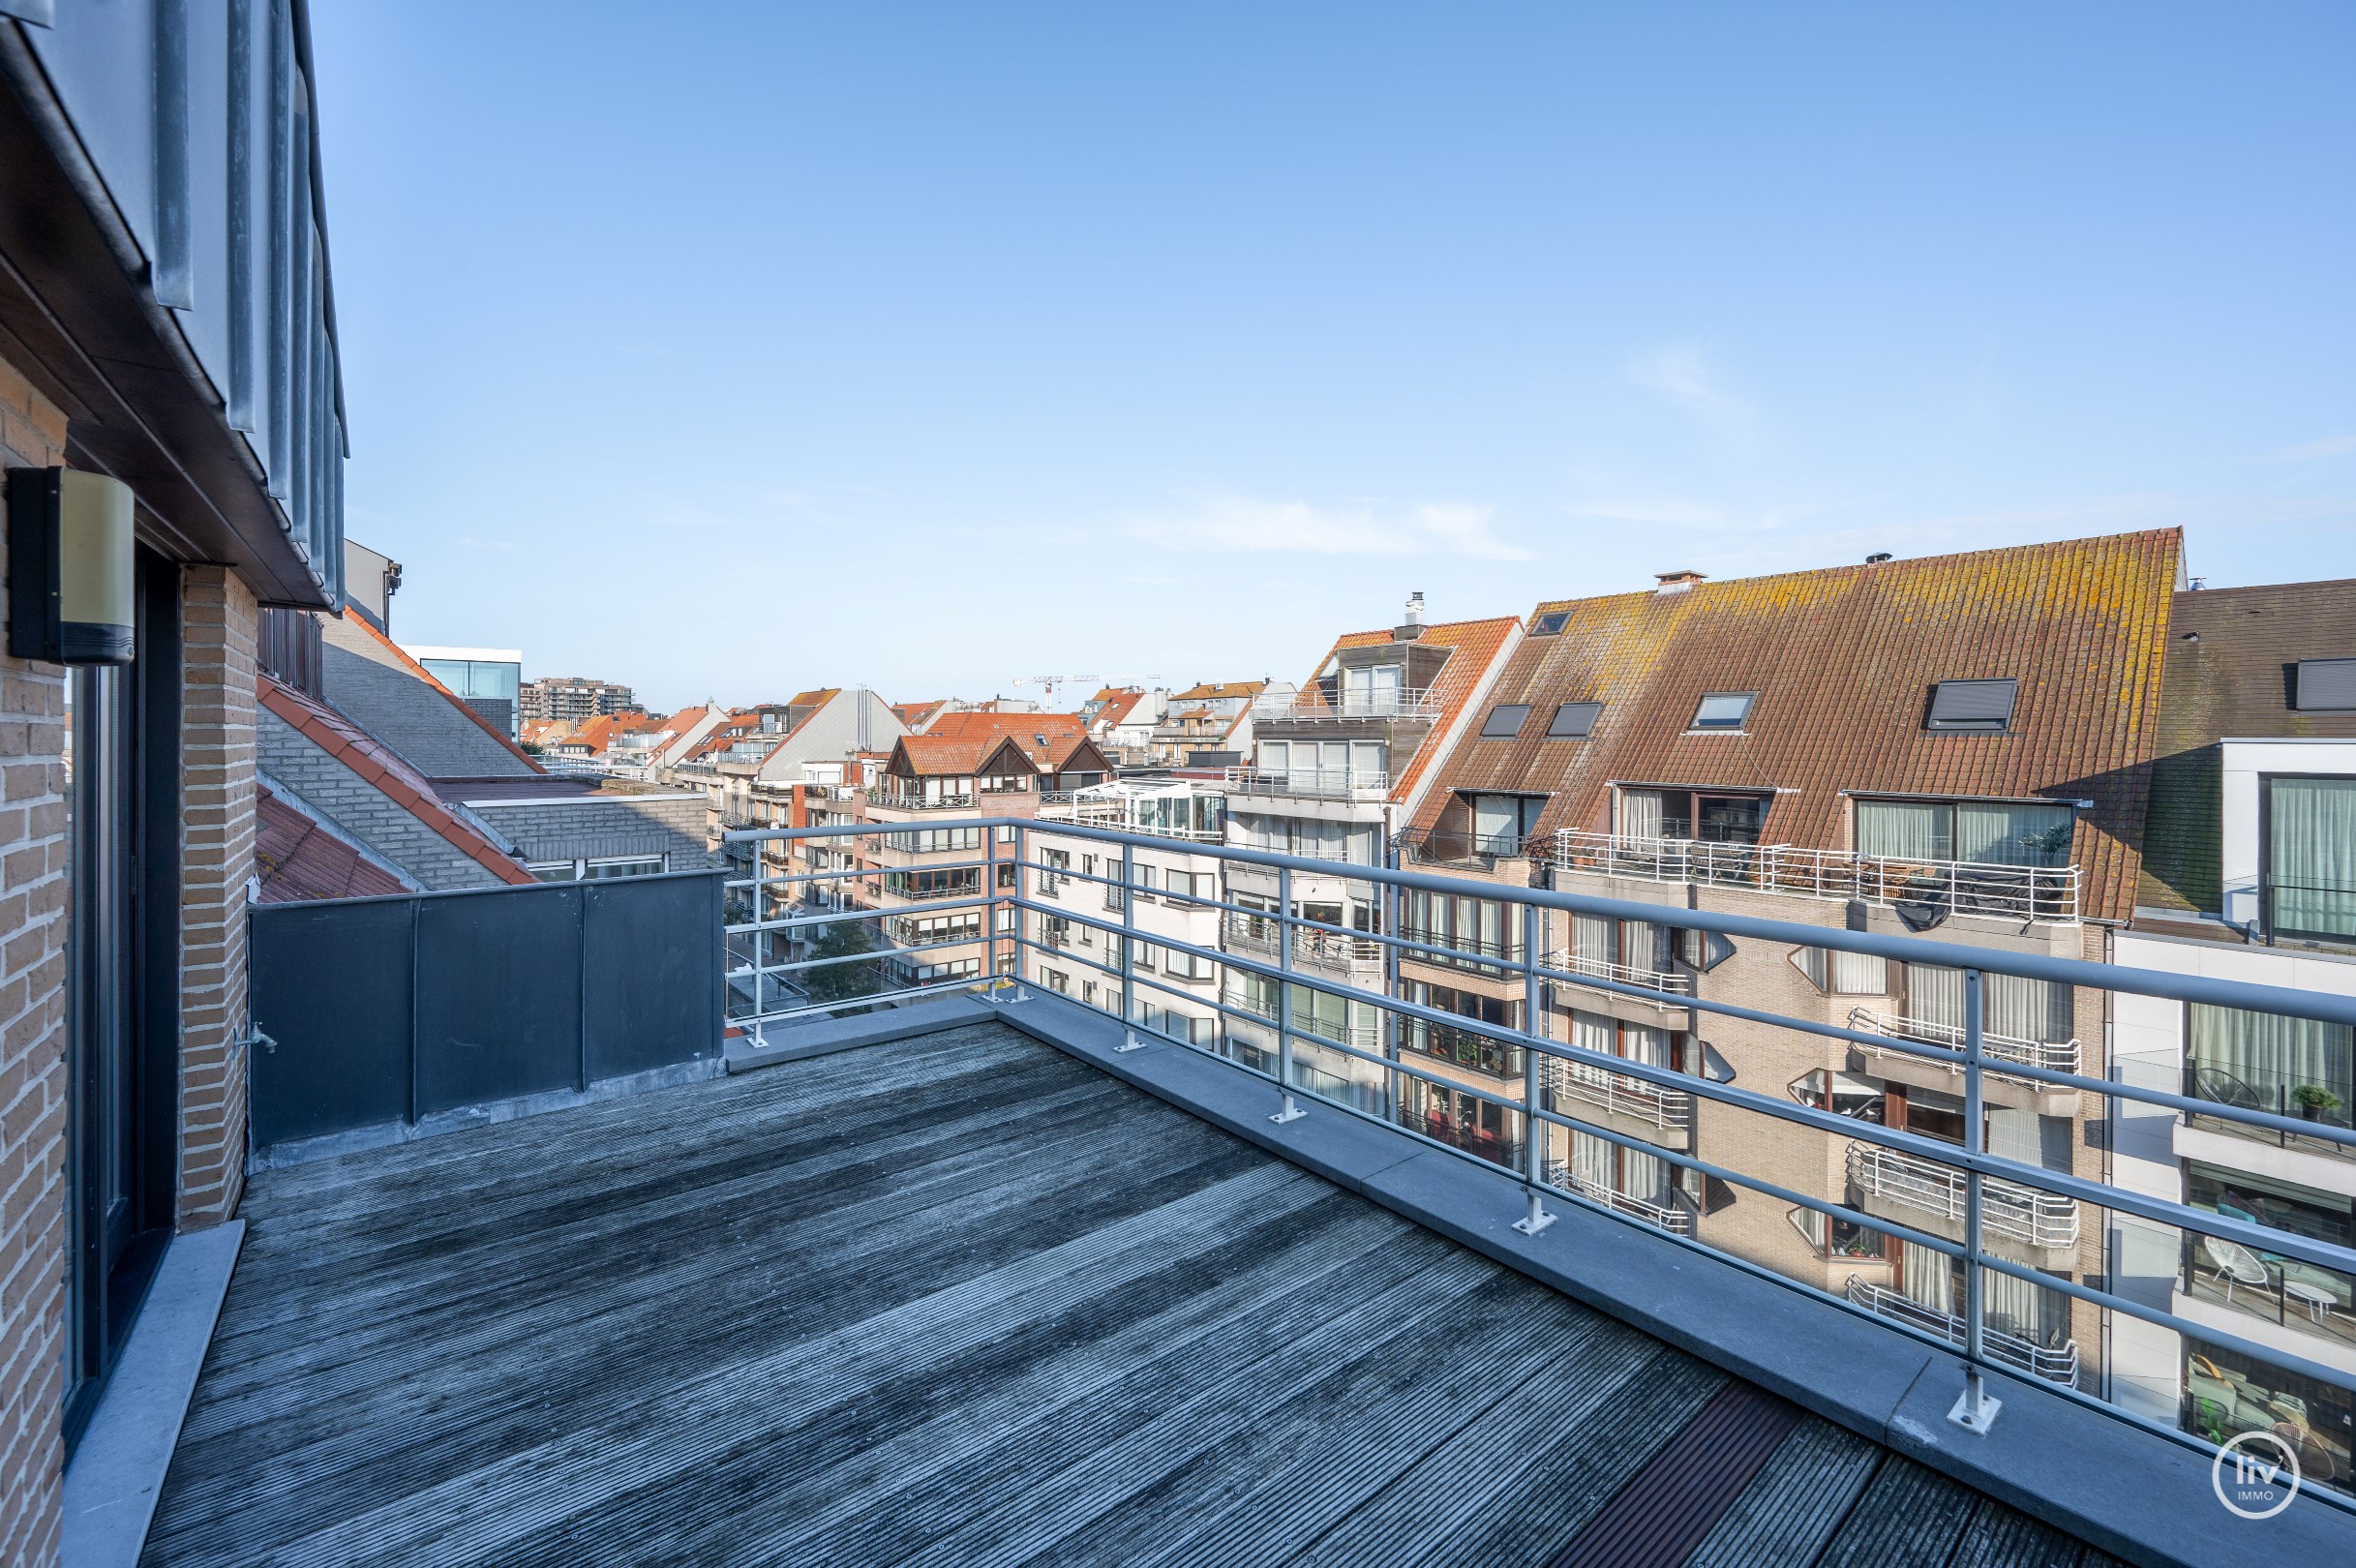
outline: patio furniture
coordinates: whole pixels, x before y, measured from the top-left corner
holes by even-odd
[[[2212,1265],[2214,1277],[2223,1287],[2227,1303],[2233,1303],[2236,1284],[2271,1293],[2272,1278],[2262,1261],[2249,1249],[2237,1243],[2212,1236],[2202,1236],[2202,1247]]]
[[[2284,1295],[2305,1307],[2311,1321],[2318,1323],[2326,1322],[2338,1304],[2336,1298],[2327,1291],[2310,1283],[2286,1280],[2283,1285]]]

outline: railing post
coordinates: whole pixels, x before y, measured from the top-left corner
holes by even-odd
[[[1276,1124],[1286,1124],[1307,1114],[1296,1102],[1293,1095],[1292,1047],[1292,982],[1295,932],[1291,891],[1291,867],[1283,865],[1278,872],[1278,890],[1281,978],[1278,1015],[1280,1031],[1279,1051],[1279,1074],[1283,1097],[1281,1111],[1269,1119]]]
[[[1983,1204],[1983,1177],[1976,1164],[1966,1169],[1965,1191],[1965,1387],[1948,1419],[1971,1432],[1984,1435],[2000,1412],[2002,1402],[1986,1393],[1983,1371],[1984,1340],[1981,1226]],[[1985,1153],[1981,1070],[1983,1057],[1984,974],[1977,969],[1967,969],[1964,974],[1965,1151],[1976,1159]]]
[[[1524,1235],[1534,1236],[1556,1222],[1557,1217],[1544,1208],[1541,1195],[1544,1172],[1540,1111],[1542,1052],[1528,1041],[1545,1035],[1538,963],[1543,927],[1541,908],[1533,902],[1523,904],[1524,1051],[1525,1168],[1527,1210],[1513,1227]]]
[[[1124,841],[1121,854],[1122,912],[1123,928],[1120,975],[1120,1005],[1124,1029],[1123,1043],[1115,1049],[1118,1054],[1143,1048],[1146,1042],[1139,1038],[1135,1029],[1136,1015],[1133,974],[1135,942],[1135,890],[1133,846]]]
[[[1382,1086],[1383,1117],[1386,1123],[1397,1124],[1397,1063],[1400,1058],[1399,1018],[1396,1010],[1386,1007],[1383,1010],[1382,1053],[1385,1059]],[[1387,1001],[1400,998],[1399,949],[1385,942],[1379,946],[1383,969],[1382,991]],[[1381,883],[1383,933],[1396,938],[1402,934],[1399,918],[1401,901],[1398,885]],[[1395,872],[1401,867],[1397,844],[1385,830],[1383,856],[1385,868]]]
[[[985,901],[982,913],[985,959],[984,966],[984,997],[994,994],[999,972],[999,948],[996,918],[999,906],[999,890],[996,849],[997,831],[995,825],[982,829],[984,856],[983,873]],[[1021,951],[1019,945],[1012,953],[1016,966],[1020,967]],[[1018,870],[1016,893],[1022,892]]]
[[[1017,821],[1013,829],[1014,865],[1016,886],[1019,892],[1022,876],[1032,868],[1028,849],[1028,829],[1026,824]],[[1014,938],[1014,953],[1015,985],[1012,1000],[1019,1003],[1029,1000],[1028,993],[1022,979],[1022,958],[1025,948],[1024,934],[1018,910]],[[994,827],[991,830],[994,839]]]

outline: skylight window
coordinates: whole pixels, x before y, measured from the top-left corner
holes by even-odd
[[[1531,710],[1531,706],[1507,704],[1495,707],[1490,712],[1480,734],[1480,739],[1512,739],[1518,736]]]
[[[1532,625],[1530,636],[1551,636],[1559,634],[1567,623],[1569,612],[1557,611],[1539,617]]]
[[[1998,733],[2008,730],[2015,704],[2017,681],[2010,678],[1940,681],[1934,685],[1925,727],[1932,730]]]
[[[1757,694],[1752,692],[1705,694],[1689,726],[1693,731],[1738,732],[1743,729]]]
[[[1602,704],[1595,702],[1573,702],[1559,705],[1550,722],[1547,732],[1548,739],[1585,739],[1589,736],[1602,709]]]
[[[2303,711],[2356,711],[2356,658],[2301,659],[2296,670],[2296,709]]]

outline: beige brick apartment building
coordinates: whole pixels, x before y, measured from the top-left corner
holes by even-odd
[[[241,1196],[248,1037],[245,903],[254,868],[257,614],[262,604],[331,608],[340,588],[343,416],[310,95],[307,5],[202,10],[59,6],[46,23],[0,17],[0,458],[11,506],[32,506],[47,470],[63,467],[119,480],[136,503],[135,662],[72,668],[11,653],[0,674],[0,1561],[46,1563],[58,1551],[62,1466],[98,1401],[170,1238],[230,1219]]]

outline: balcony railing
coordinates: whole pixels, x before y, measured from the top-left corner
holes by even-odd
[[[1494,867],[1497,859],[1523,857],[1537,844],[1518,833],[1495,832],[1484,833],[1461,829],[1425,829],[1405,830],[1395,837],[1403,859],[1412,864]]]
[[[1501,1079],[1520,1076],[1524,1070],[1525,1051],[1519,1044],[1454,1026],[1415,1020],[1403,1027],[1401,1046]]]
[[[1941,1061],[1911,1052],[1865,1047],[1870,1054],[1909,1059],[1945,1067],[1949,1073],[1962,1075],[1965,1031],[1959,1026],[1891,1014],[1858,1006],[1849,1014],[1850,1027],[1863,1033],[1878,1034],[1939,1047],[1955,1054],[1953,1061]],[[2078,1040],[2043,1041],[1982,1031],[1981,1053],[1990,1063],[2009,1062],[2052,1071],[2075,1074],[2079,1071],[2080,1052]],[[2047,1086],[2039,1080],[2003,1071],[2000,1067],[1990,1066],[1989,1075],[2039,1088]]]
[[[1137,820],[1133,805],[1121,798],[1091,796],[1088,792],[1051,791],[1040,794],[1041,807],[1036,820],[1043,824],[1063,822],[1191,842],[1220,843],[1224,838],[1224,828],[1183,828]]]
[[[1254,724],[1273,722],[1324,722],[1415,720],[1435,720],[1442,715],[1442,705],[1430,688],[1405,688],[1377,692],[1343,692],[1337,701],[1328,702],[1321,690],[1314,687],[1296,693],[1255,700],[1252,711]]]
[[[1822,899],[1930,905],[1955,913],[2054,922],[2075,922],[2079,910],[2079,875],[2075,865],[2048,867],[1871,856],[1789,846],[1616,835],[1562,829],[1553,835],[1548,857],[1556,868],[1641,880],[1709,884]]]
[[[1550,1063],[1552,1092],[1557,1100],[1576,1101],[1668,1131],[1691,1129],[1695,1117],[1693,1096],[1638,1078],[1582,1063]]]
[[[1295,965],[1343,973],[1354,966],[1380,965],[1384,945],[1371,938],[1347,937],[1317,929],[1295,927],[1293,952]],[[1267,917],[1229,912],[1223,918],[1223,939],[1229,950],[1275,958],[1281,956],[1281,923]]]
[[[1964,1170],[1874,1144],[1851,1143],[1847,1158],[1848,1172],[1859,1190],[1958,1223],[1966,1219],[1968,1183]],[[1982,1178],[1981,1221],[1983,1228],[2039,1250],[2075,1248],[2079,1235],[2078,1204],[2071,1198],[1994,1178]]]
[[[1390,776],[1384,771],[1317,769],[1228,769],[1223,774],[1224,788],[1232,795],[1315,799],[1341,800],[1382,800],[1390,788]]]
[[[2336,1294],[2311,1304],[2288,1286],[2322,1274],[2356,1277],[2356,1249],[1982,1148],[1949,1147],[1916,1132],[1849,1117],[1785,1085],[1772,1041],[1813,1036],[1828,1051],[1884,1037],[1813,1013],[1781,1015],[1758,996],[1680,995],[1681,1005],[1719,1019],[1714,1044],[1737,1073],[1697,1077],[1515,1028],[1486,1026],[1309,961],[1321,940],[1300,915],[1292,878],[1333,875],[1328,862],[1233,846],[1202,846],[1226,868],[1277,881],[1275,908],[1256,911],[1201,901],[1254,924],[1253,965],[1284,985],[1314,988],[1326,1017],[1299,1016],[1280,1031],[1231,986],[1217,1003],[1159,966],[1124,974],[1113,956],[1125,936],[1213,965],[1241,963],[1238,953],[1138,928],[1135,902],[1099,913],[1091,900],[1034,897],[1042,836],[1093,838],[1102,854],[1161,845],[1149,834],[996,816],[943,824],[982,829],[984,850],[971,881],[926,890],[983,911],[982,978],[843,999],[821,982],[828,963],[880,968],[872,954],[784,959],[822,949],[812,920],[798,874],[731,879],[732,906],[762,912],[727,925],[731,1019],[756,1040],[771,1025],[966,989],[1008,1005],[1045,1000],[1012,980],[1042,951],[1116,1017],[1150,1017],[1156,990],[1215,1010],[1225,1026],[1208,1038],[1170,1038],[1173,1046],[1215,1054],[1238,1070],[1264,1070],[1279,1116],[1366,1114],[1511,1171],[1526,1228],[1543,1229],[1550,1194],[1569,1192],[1656,1229],[1659,1245],[1690,1246],[1757,1267],[1780,1252],[1760,1228],[1814,1214],[1825,1227],[1900,1235],[1963,1265],[1952,1314],[1860,1281],[1846,1300],[1960,1350],[1970,1369],[2071,1381],[2077,1353],[1985,1309],[1987,1278],[2027,1263],[2062,1271],[2050,1288],[2085,1303],[2076,1312],[2126,1312],[2250,1364],[2271,1363],[2326,1389],[2356,1389],[2356,1372],[2282,1342],[2312,1340],[2346,1316]],[[2258,1255],[2275,1320],[2236,1332],[2245,1314],[2175,1297],[2177,1312],[2117,1289],[2102,1270],[2075,1261],[2089,1208],[2239,1245]],[[1533,916],[1630,919],[1630,906],[1586,891],[1376,866],[1350,866],[1347,876],[1397,893],[1507,904],[1494,942],[1409,930],[1401,958],[1483,971],[1507,987],[1547,984],[1544,965],[1525,969],[1520,935]],[[2063,1080],[2052,1087],[2356,1150],[2356,1131],[2250,1106],[2139,1081],[2082,1078],[2052,1043],[1981,1036],[1965,1049],[1935,1030],[1918,1030],[1937,1063],[1952,1057],[1967,1102],[2007,1073],[2046,1072]],[[1992,975],[2342,1025],[2356,1024],[2356,999],[1992,948],[1971,950],[1962,972],[1966,999]],[[1952,944],[1723,911],[1677,908],[1674,924],[1736,940],[1954,967]],[[1674,1167],[1665,1204],[1588,1187],[1543,1160],[1554,1129],[1578,1129]],[[1414,1049],[1382,1050],[1418,1027],[1481,1035],[1525,1061],[1521,1075],[1473,1079]],[[1698,1125],[1705,1099],[1759,1123],[1760,1134],[1701,1157],[1652,1129]],[[1840,1138],[1844,1166],[1812,1192],[1773,1143],[1781,1128],[1792,1149]],[[739,841],[858,840],[895,829],[864,824],[731,834]],[[1056,913],[1103,941],[1053,948],[1031,917]],[[1699,1182],[1759,1199],[1730,1207],[1712,1198],[1708,1225],[1684,1192]],[[1821,1258],[1780,1270],[1796,1288],[1827,1295]],[[1289,966],[1267,928],[1289,923],[1297,939]],[[1442,1103],[1451,1116],[1401,1115],[1402,1107]]]
[[[867,804],[896,810],[923,810],[973,809],[977,796],[968,793],[928,798],[921,795],[909,796],[884,789],[865,789],[861,792]]]
[[[2239,1108],[2271,1112],[2278,1118],[2311,1125],[2312,1132],[2294,1131],[2284,1127],[2257,1128],[2187,1109],[2187,1125],[2336,1159],[2356,1161],[2356,1147],[2335,1141],[2327,1133],[2349,1131],[2356,1089],[2345,1082],[2326,1084],[2310,1075],[2278,1072],[2244,1064],[2232,1070],[2191,1061],[2185,1066],[2183,1094],[2190,1099]]]
[[[1909,1325],[1959,1348],[1967,1343],[1968,1326],[1965,1317],[1918,1302],[1899,1291],[1870,1282],[1854,1274],[1848,1281],[1845,1293],[1851,1302],[1881,1316]],[[2014,1335],[1991,1327],[1982,1329],[1983,1352],[1990,1360],[2039,1378],[2069,1387],[2076,1387],[2079,1358],[2074,1340],[2057,1348],[2044,1347]]]
[[[1691,995],[1693,990],[1693,976],[1685,971],[1668,971],[1626,965],[1564,950],[1558,950],[1547,955],[1547,968],[1673,994]]]

